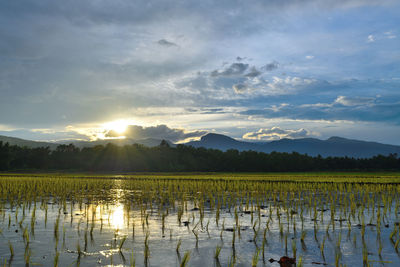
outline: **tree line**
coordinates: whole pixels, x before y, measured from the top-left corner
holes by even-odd
[[[387,156],[380,155],[369,158],[327,157],[303,155],[296,152],[289,153],[275,152],[267,153],[252,151],[239,151],[234,149],[223,151],[214,149],[198,148],[182,145],[171,147],[164,141],[157,147],[148,147],[137,144],[119,146],[112,144],[81,148],[76,147],[72,144],[66,145],[60,145],[53,151],[49,147],[31,148],[12,145],[0,141],[0,171],[31,170],[59,170],[88,171],[161,172],[269,172],[316,171],[357,171],[400,170],[400,159],[395,153]]]

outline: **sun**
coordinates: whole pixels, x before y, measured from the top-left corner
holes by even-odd
[[[104,124],[103,127],[107,130],[111,131],[111,130],[119,134],[123,134],[126,130],[129,123],[125,120],[118,120],[110,122]]]

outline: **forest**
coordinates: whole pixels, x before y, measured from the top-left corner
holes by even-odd
[[[44,170],[48,171],[57,170],[105,172],[109,171],[140,172],[285,172],[308,171],[400,171],[400,159],[396,153],[386,156],[380,155],[369,158],[327,157],[303,155],[295,152],[289,153],[272,152],[267,154],[262,152],[230,150],[224,151],[214,149],[196,148],[190,146],[180,145],[173,147],[169,146],[167,142],[162,141],[160,145],[155,147],[148,147],[137,144],[121,146],[110,144],[91,147],[79,148],[72,144],[66,145],[59,145],[54,151],[47,147],[35,148],[21,147],[0,142],[0,171]]]

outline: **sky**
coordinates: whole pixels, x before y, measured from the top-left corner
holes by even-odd
[[[324,139],[334,136],[400,145],[400,2],[395,0],[268,0],[171,1],[97,0],[80,1],[23,0],[0,2],[0,134],[34,140],[91,140],[124,136],[132,138],[167,138],[174,142],[182,142],[197,138],[209,132],[225,134],[241,140],[258,141],[308,137]]]

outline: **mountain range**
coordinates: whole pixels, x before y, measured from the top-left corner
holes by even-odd
[[[17,145],[17,146],[34,148],[43,147],[48,147],[51,149],[56,149],[58,145],[65,144],[69,144],[71,143],[80,148],[87,147],[92,147],[98,145],[105,145],[111,143],[122,146],[124,145],[137,144],[141,144],[150,147],[158,146],[162,140],[158,139],[151,138],[141,139],[128,139],[130,138],[122,139],[101,139],[93,141],[73,140],[62,140],[55,142],[47,142],[27,140],[18,138],[0,135],[0,142],[7,143],[11,145]],[[170,146],[174,146],[173,142],[167,141],[170,145]]]
[[[348,139],[339,137],[332,137],[326,140],[322,140],[314,138],[290,139],[282,139],[274,141],[262,142],[252,142],[240,141],[230,137],[221,134],[209,133],[201,138],[199,141],[193,141],[182,144],[188,146],[210,148],[225,151],[229,149],[236,149],[240,151],[245,151],[249,150],[261,152],[270,153],[274,151],[279,152],[297,152],[301,154],[307,154],[313,156],[321,155],[322,157],[335,156],[345,156],[359,158],[368,158],[377,155],[400,154],[400,146],[379,143]],[[49,147],[54,150],[60,144],[67,144],[72,143],[78,147],[89,147],[97,145],[104,145],[108,143],[112,143],[118,145],[127,145],[136,143],[151,147],[159,145],[162,140],[150,138],[137,140],[135,139],[111,139],[91,141],[70,140],[62,141],[57,143],[49,142],[39,142],[4,136],[0,136],[0,141],[7,142],[12,145],[24,146],[33,148],[38,147]],[[171,146],[176,145],[168,141]]]
[[[320,155],[324,157],[333,156],[345,156],[359,158],[368,158],[377,155],[388,155],[392,153],[400,154],[400,146],[390,145],[372,142],[348,139],[339,137],[331,137],[326,140],[322,140],[314,138],[288,139],[282,139],[274,141],[264,142],[251,142],[239,141],[224,135],[210,133],[204,136],[198,141],[187,142],[186,145],[190,145],[194,147],[201,147],[219,149],[224,151],[230,149],[235,149],[242,151],[251,150],[261,152],[270,153],[274,151],[279,152],[297,152],[301,154],[307,154],[313,156]]]

